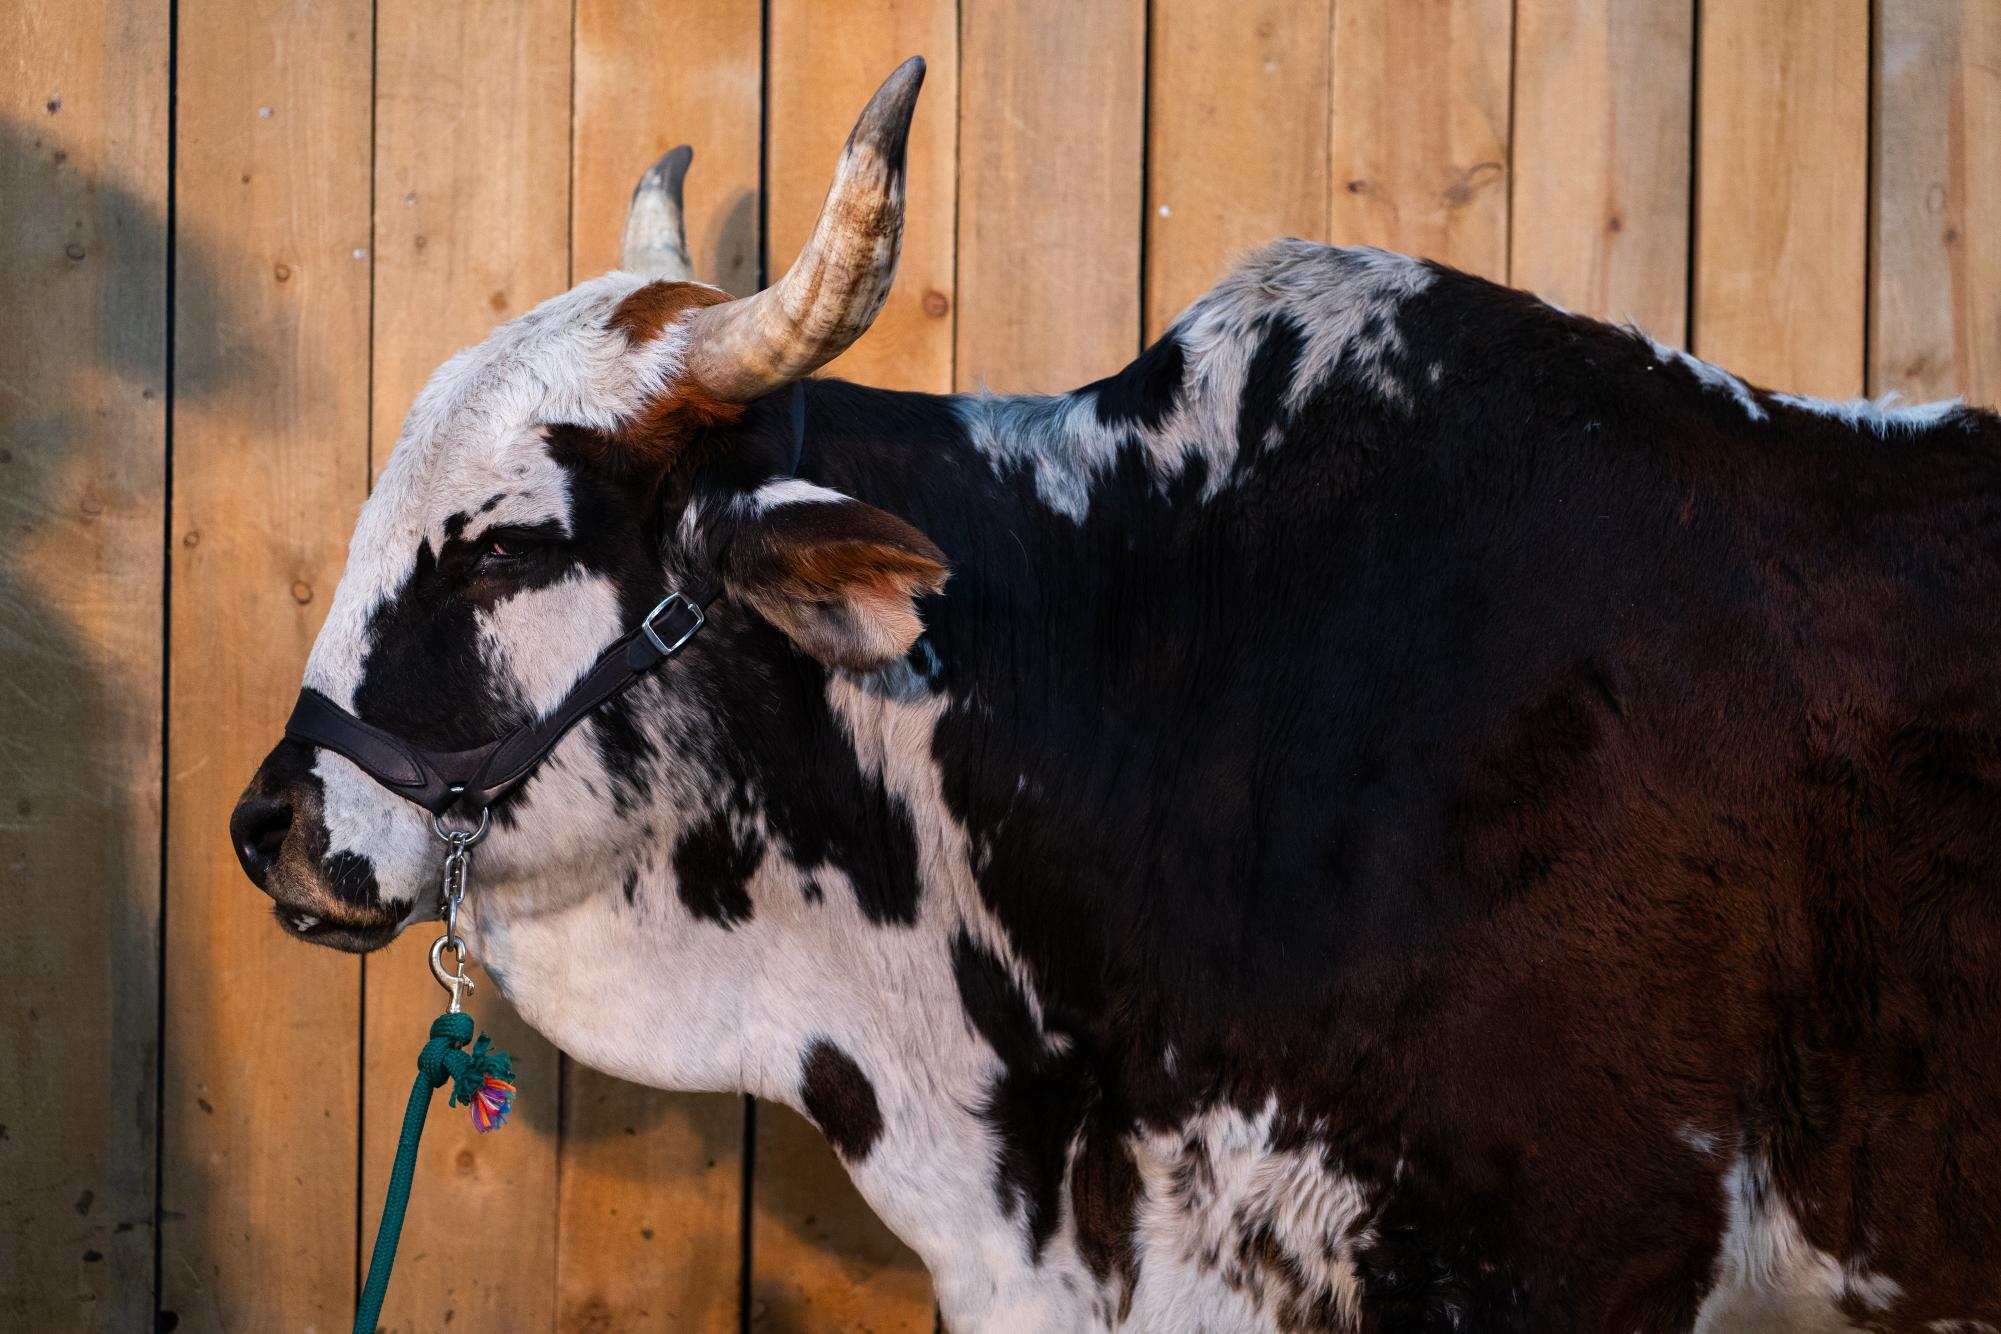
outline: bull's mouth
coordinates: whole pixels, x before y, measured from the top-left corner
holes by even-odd
[[[405,922],[402,916],[384,917],[345,911],[338,915],[322,915],[280,904],[273,908],[273,915],[285,931],[296,939],[354,954],[366,954],[387,946],[400,934]]]

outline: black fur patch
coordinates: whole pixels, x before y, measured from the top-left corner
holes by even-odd
[[[1123,370],[1076,392],[1092,396],[1098,421],[1108,427],[1135,425],[1156,430],[1172,411],[1180,396],[1185,375],[1185,353],[1178,334],[1169,331]]]
[[[884,1125],[872,1083],[856,1063],[833,1042],[821,1038],[813,1042],[802,1058],[800,1094],[804,1108],[842,1158],[852,1166],[864,1160],[881,1134]]]
[[[1031,1256],[1039,1256],[1060,1220],[1061,1191],[1069,1147],[1084,1116],[1090,1094],[1082,1054],[1073,1044],[1058,1050],[1046,1041],[1025,997],[1000,960],[960,929],[953,946],[953,969],[961,1001],[972,1027],[992,1046],[1005,1067],[988,1092],[981,1114],[994,1128],[1001,1145],[996,1170],[996,1194],[1004,1210],[1026,1216]]]
[[[380,904],[379,888],[371,859],[365,855],[347,850],[342,850],[324,858],[320,864],[334,894],[346,901],[373,905]]]
[[[696,917],[729,928],[751,919],[753,906],[746,889],[761,860],[765,844],[754,835],[740,835],[726,812],[715,811],[682,834],[673,851],[673,863],[680,900]]]
[[[1250,363],[1239,405],[1237,450],[1240,463],[1254,459],[1263,448],[1271,431],[1285,422],[1285,400],[1292,389],[1306,345],[1305,331],[1290,317],[1276,314],[1266,321],[1264,335]]]
[[[591,717],[589,732],[601,762],[611,780],[611,794],[615,810],[623,813],[643,803],[653,792],[653,763],[659,756],[653,739],[637,725],[629,709],[601,709]]]

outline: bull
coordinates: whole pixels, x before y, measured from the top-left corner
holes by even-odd
[[[1651,340],[1428,261],[1285,240],[1250,256],[1120,373],[1058,396],[915,395],[807,377],[864,333],[891,286],[902,223],[904,143],[924,67],[908,62],[862,112],[809,244],[777,285],[740,301],[689,280],[674,160],[640,189],[622,271],[579,284],[446,362],[420,394],[356,529],[344,577],[304,670],[313,715],[270,752],[230,821],[241,862],[294,936],[360,952],[436,914],[431,814],[493,822],[466,911],[476,954],[529,1023],[585,1064],[663,1089],[739,1090],[794,1106],[819,1125],[881,1218],[924,1259],[953,1330],[1990,1331],[2001,1321],[2001,422],[1964,405],[1831,404],[1768,391]],[[399,753],[417,776],[402,794],[377,781]],[[526,768],[497,760],[520,735],[543,740]]]

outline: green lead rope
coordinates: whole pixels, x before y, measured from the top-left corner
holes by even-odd
[[[416,1155],[433,1092],[449,1080],[454,1086],[448,1105],[470,1105],[475,1124],[483,1133],[504,1124],[515,1091],[510,1059],[505,1052],[491,1050],[489,1038],[482,1034],[469,1052],[464,1049],[475,1033],[471,1016],[453,1011],[435,1019],[417,1061],[418,1074],[413,1085],[386,1194],[383,1213],[354,1322],[354,1334],[375,1334],[387,1289],[413,1183]]]

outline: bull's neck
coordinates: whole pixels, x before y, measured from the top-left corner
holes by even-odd
[[[1102,670],[1108,662],[1158,662],[1165,645],[1144,641],[1149,628],[1129,612],[1180,597],[1147,552],[1184,498],[1162,489],[1130,432],[1104,423],[1091,392],[1051,396],[919,395],[816,382],[809,398],[806,468],[811,479],[896,514],[933,538],[952,565],[945,592],[921,604],[926,631],[907,661],[869,680],[838,679],[832,689],[864,762],[880,763],[919,825],[929,865],[959,868],[951,884],[926,884],[927,895],[950,890],[956,911],[983,915],[1042,985],[1054,980],[1036,964],[1045,941],[1010,937],[1010,924],[1029,917],[1060,932],[1071,957],[1095,954],[1103,926],[1081,909],[1093,900],[1090,859],[1066,855],[1113,821],[1131,818],[1132,784],[1092,785],[1093,761],[1118,742],[1119,686]],[[1031,858],[1036,865],[991,878],[983,873],[995,855]],[[1075,992],[1061,996],[1065,1010],[1094,1009],[1096,997]],[[1017,837],[1025,830],[1042,840],[1032,852]]]
[[[678,1089],[741,1090],[791,1106],[821,1126],[875,1212],[926,1261],[941,1305],[956,1328],[1089,1328],[1093,1285],[1067,1230],[1028,1248],[1021,1204],[1000,1184],[1001,1158],[990,1108],[1023,1057],[1067,1064],[1067,1047],[1046,1037],[1040,1003],[998,921],[979,900],[973,846],[944,793],[930,746],[948,699],[904,665],[865,677],[832,674],[814,688],[832,725],[804,729],[788,753],[767,755],[758,767],[778,782],[819,783],[813,829],[769,802],[750,821],[766,831],[737,903],[726,912],[690,896],[692,820],[679,795],[656,805],[632,905],[607,883],[558,903],[545,885],[535,910],[482,924],[481,951],[508,974],[508,992],[531,1023],[583,1062],[642,1083]],[[1032,1167],[1060,1184],[1066,1163],[1060,1144]],[[898,899],[905,866],[915,875],[914,898]]]

